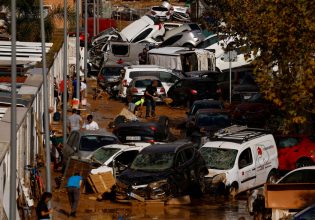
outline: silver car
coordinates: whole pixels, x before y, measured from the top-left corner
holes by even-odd
[[[62,150],[63,156],[63,166],[66,166],[67,162],[68,162],[69,158],[74,156],[80,159],[87,159],[90,154],[94,151],[103,146],[117,143],[119,142],[117,137],[111,133],[103,130],[85,130],[83,131],[72,131],[69,136],[67,140],[66,144]]]
[[[205,37],[201,31],[196,30],[194,31],[188,31],[182,32],[172,36],[167,39],[161,44],[160,43],[160,47],[172,46],[177,47],[175,46],[182,47],[197,47],[197,45],[201,43],[205,38]]]
[[[157,92],[160,97],[165,97],[166,95],[166,93],[164,87],[163,87],[161,82],[157,77],[151,76],[144,76],[140,77],[136,77],[132,80],[127,89],[127,100],[129,103],[137,100],[144,96],[144,93],[147,87],[147,86],[151,85],[152,81],[156,80],[158,81],[158,85]],[[157,99],[157,102],[162,102],[161,98]]]

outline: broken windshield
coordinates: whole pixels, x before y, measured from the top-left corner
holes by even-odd
[[[173,164],[174,154],[174,153],[148,153],[144,154],[139,154],[135,159],[131,165],[131,169],[137,170],[148,171],[162,171],[171,168]]]
[[[100,164],[104,164],[106,161],[120,150],[119,148],[101,148],[99,149],[93,153],[93,155],[91,159],[96,161],[100,163]]]
[[[204,147],[200,149],[200,152],[206,162],[207,168],[211,169],[226,170],[233,168],[236,158],[238,151],[234,149],[215,148],[211,147]]]

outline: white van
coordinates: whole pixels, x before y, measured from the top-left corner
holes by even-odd
[[[136,77],[147,76],[154,76],[160,79],[164,88],[166,93],[169,89],[176,81],[182,77],[179,73],[176,73],[169,69],[153,65],[134,65],[130,66],[127,66],[124,68],[125,72],[122,78],[119,95],[117,95],[121,98],[126,98],[126,94],[127,88],[132,80],[132,79]]]
[[[207,182],[212,189],[216,189],[218,187],[223,185],[225,186],[224,190],[234,196],[237,194],[262,185],[267,182],[274,181],[277,175],[278,163],[278,157],[276,144],[273,135],[266,133],[264,130],[260,129],[247,128],[247,126],[239,126],[235,125],[217,132],[212,139],[201,147],[200,151],[206,162],[209,172],[209,173],[206,177]]]

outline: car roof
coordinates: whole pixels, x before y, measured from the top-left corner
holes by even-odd
[[[147,147],[142,150],[141,153],[175,153],[179,151],[181,149],[186,147],[187,146],[191,146],[186,144],[188,143],[183,143],[177,142],[175,143],[159,144],[155,144]]]
[[[116,136],[110,132],[107,131],[102,129],[98,129],[100,130],[88,130],[76,131],[76,132],[80,133],[81,136],[94,135],[109,136],[117,138],[116,137]]]
[[[215,109],[210,108],[206,109],[201,109],[196,112],[196,115],[199,114],[216,113],[229,113],[229,111],[222,109]]]
[[[293,173],[294,172],[304,170],[315,170],[315,166],[305,166],[307,167],[303,167],[295,169],[291,171],[285,175],[279,180],[278,181],[277,183],[281,182],[285,177]]]
[[[148,79],[152,80],[156,80],[160,81],[160,79],[158,77],[154,76],[138,76],[140,77],[135,77],[134,76],[133,81],[144,80],[148,80]]]
[[[201,100],[198,100],[194,101],[193,105],[198,104],[208,103],[211,104],[224,104],[222,101],[209,99],[205,99]]]
[[[148,69],[158,69],[156,68],[170,71],[172,70],[159,66],[155,65],[130,65],[132,66],[128,66],[124,68],[131,69],[137,69],[145,71]]]

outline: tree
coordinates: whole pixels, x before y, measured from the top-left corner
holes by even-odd
[[[40,11],[39,0],[17,0],[16,5],[17,17],[16,22],[17,20],[17,41],[37,42],[41,41],[40,40]],[[53,33],[55,29],[54,20],[56,18],[63,20],[63,12],[64,8],[59,5],[55,8],[49,12],[45,18],[45,27],[46,41],[52,41]],[[70,27],[73,26],[75,18],[75,12],[68,7],[67,9],[68,15],[68,22],[70,23]],[[0,5],[7,7],[10,7],[12,1],[8,0],[1,0]]]
[[[209,15],[213,18],[220,21],[221,26],[217,30],[235,37],[238,45],[246,45],[246,50],[255,52],[258,56],[254,62],[256,79],[266,99],[272,101],[282,112],[284,116],[284,130],[287,132],[292,131],[296,125],[306,125],[308,122],[307,112],[315,112],[314,103],[315,71],[315,2],[306,0],[203,0],[208,7]]]

